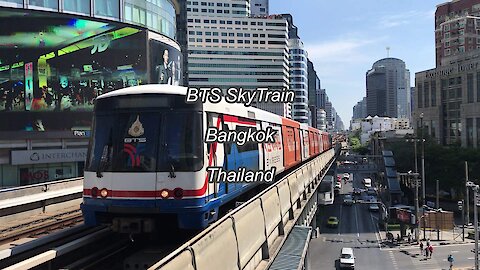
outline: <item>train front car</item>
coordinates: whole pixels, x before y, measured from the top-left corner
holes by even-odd
[[[203,116],[201,103],[185,104],[186,88],[166,85],[144,85],[113,91],[98,97],[95,104],[92,136],[89,148],[85,172],[83,203],[81,207],[86,225],[111,224],[115,231],[127,233],[136,233],[151,232],[165,225],[172,225],[185,229],[206,227],[211,217],[206,213],[204,196],[206,189],[204,159],[206,155],[203,139]]]

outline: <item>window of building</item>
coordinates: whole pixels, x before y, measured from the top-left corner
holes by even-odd
[[[445,47],[450,47],[450,42],[448,41],[446,42],[445,43]]]
[[[228,10],[224,10],[225,15],[226,14],[229,14],[231,12]]]
[[[193,8],[193,12],[198,12],[200,10],[197,8]]]
[[[30,0],[29,3],[29,5],[41,7],[47,8],[54,9],[58,10],[58,0]]]
[[[449,31],[450,29],[450,25],[448,24],[447,23],[444,27],[444,31]]]
[[[94,5],[95,10],[94,13],[96,15],[108,17],[119,18],[119,1],[117,0],[95,0]]]
[[[433,81],[431,83],[431,106],[434,107],[436,106],[436,83],[437,82]]]
[[[195,38],[189,38],[189,42],[195,42]]]
[[[198,31],[197,30],[196,35],[202,35],[204,33],[202,31]]]
[[[195,23],[200,23],[202,21],[199,19],[195,19]]]
[[[417,107],[419,108],[423,108],[423,90],[422,83],[419,83],[417,86],[416,90],[417,92]]]
[[[207,36],[211,36],[211,32],[205,32],[206,37]]]
[[[223,13],[223,10],[218,9],[217,12],[218,13]]]
[[[206,13],[207,11],[207,9],[201,9],[201,13],[202,12]]]
[[[229,40],[229,43],[234,43],[234,40]]]
[[[198,2],[193,2],[193,5],[198,5]]]
[[[215,13],[215,10],[214,9],[208,9],[208,13]],[[212,22],[212,23],[214,23]],[[212,20],[213,21],[213,20]]]
[[[205,39],[205,42],[211,42],[211,39]]]
[[[234,37],[235,34],[230,32],[229,34],[228,32],[228,36],[233,37]]]
[[[474,93],[473,78],[473,74],[467,74],[467,103],[473,103],[474,101]]]
[[[227,21],[227,25],[232,25],[234,23],[231,21]]]
[[[473,118],[467,118],[466,121],[466,123],[467,147],[473,147]]]
[[[476,126],[477,142],[477,147],[479,147],[480,149],[480,118],[476,118]]]
[[[222,39],[222,43],[227,43],[227,40],[226,39]]]
[[[444,38],[446,39],[450,38],[450,33],[448,32],[444,34]]]
[[[90,14],[90,1],[78,0],[70,0],[68,1],[64,1],[64,10],[67,11],[75,12],[85,14]]]
[[[460,46],[459,48],[458,46],[458,52],[462,53],[465,52],[465,47],[464,46]]]
[[[225,2],[224,7],[230,7],[230,4],[228,3],[226,3]]]

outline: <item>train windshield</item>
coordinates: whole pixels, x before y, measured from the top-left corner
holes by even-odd
[[[201,112],[181,110],[177,111],[167,110],[144,111],[136,112],[121,110],[120,111],[98,112],[94,116],[93,136],[89,151],[87,162],[87,171],[97,171],[97,176],[101,177],[101,172],[143,172],[166,171],[170,172],[181,171],[199,171],[203,165],[202,122]]]

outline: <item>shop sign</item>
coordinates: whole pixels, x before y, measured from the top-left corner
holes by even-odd
[[[11,151],[11,165],[35,164],[52,163],[69,162],[86,161],[87,149],[85,148],[77,148],[75,149],[59,149],[37,150],[31,150]]]

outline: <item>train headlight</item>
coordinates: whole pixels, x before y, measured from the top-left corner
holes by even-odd
[[[100,196],[103,198],[106,198],[108,195],[108,190],[104,188],[104,190],[103,188],[100,192]]]
[[[174,198],[179,199],[181,199],[183,196],[183,189],[179,188],[175,188],[173,191]]]
[[[95,198],[98,196],[98,189],[97,187],[93,187],[91,190],[91,195],[94,199]]]
[[[164,190],[166,189],[162,190],[160,194],[161,198],[162,198],[164,199],[169,197],[169,194],[168,190]]]

